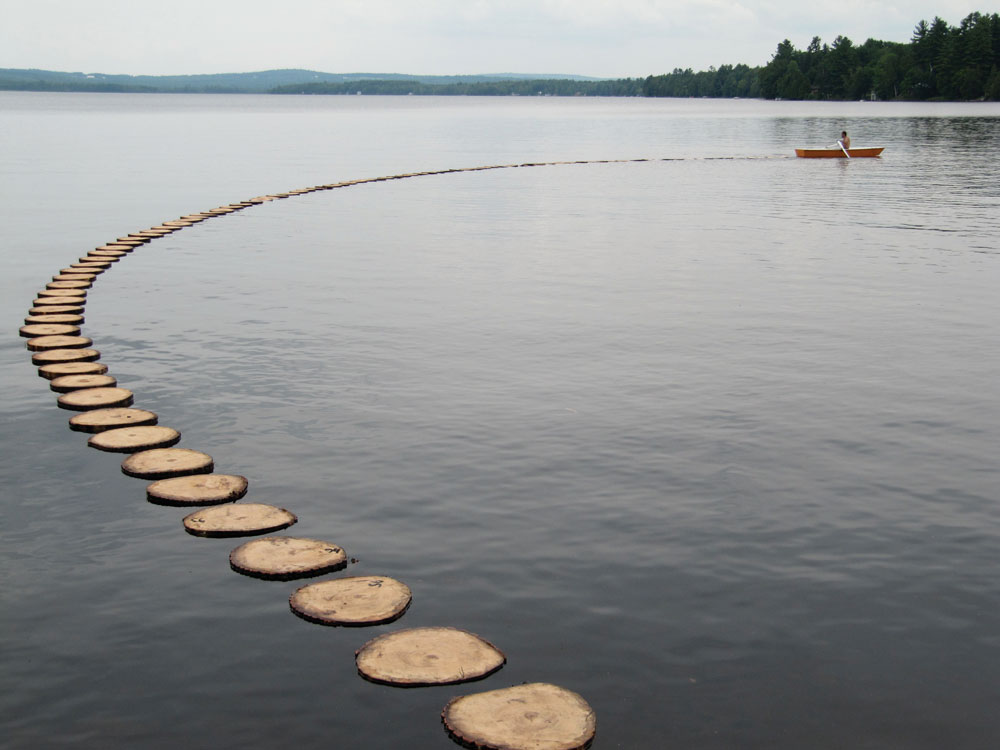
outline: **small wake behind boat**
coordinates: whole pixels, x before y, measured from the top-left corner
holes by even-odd
[[[852,158],[879,157],[885,147],[853,147],[846,150],[838,146],[833,147],[815,148],[795,148],[796,157],[807,158],[848,158],[848,155]]]

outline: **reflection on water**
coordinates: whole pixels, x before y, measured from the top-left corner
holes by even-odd
[[[291,616],[286,599],[297,584],[247,579],[228,570],[231,541],[193,538],[181,530],[182,510],[147,504],[142,483],[120,474],[118,457],[86,449],[14,338],[1,345],[10,399],[4,410],[5,549],[3,730],[10,746],[190,747],[304,745],[333,740],[373,747],[452,747],[437,718],[450,696],[542,679],[582,693],[599,715],[598,747],[986,747],[997,734],[996,493],[997,395],[997,166],[981,157],[997,147],[996,119],[864,105],[776,108],[767,103],[535,102],[262,101],[260,111],[226,98],[87,98],[84,111],[22,96],[23,116],[2,115],[36,167],[20,166],[10,247],[31,249],[5,286],[3,306],[12,329],[43,280],[93,245],[170,217],[251,195],[345,178],[436,168],[557,159],[788,154],[848,125],[856,142],[889,146],[883,160],[684,160],[500,170],[382,182],[275,202],[193,227],[144,247],[98,280],[88,302],[86,328],[123,386],[225,471],[250,477],[249,502],[272,502],[299,515],[296,534],[335,541],[357,560],[349,575],[393,575],[413,589],[413,605],[399,623],[363,631],[320,628]],[[352,652],[375,633],[423,625],[454,625],[482,635],[507,653],[508,665],[484,684],[399,692],[357,678]],[[71,117],[94,149],[71,157],[46,138]],[[39,232],[36,197],[48,189],[66,206]],[[89,173],[98,155],[113,156],[111,180]],[[206,138],[225,129],[232,143]]]

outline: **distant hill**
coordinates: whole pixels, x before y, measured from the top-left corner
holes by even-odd
[[[113,75],[100,73],[64,72],[33,69],[0,69],[0,90],[178,93],[268,93],[274,90],[313,85],[340,85],[366,81],[389,81],[430,86],[485,84],[507,81],[553,80],[586,82],[600,79],[569,75],[525,74],[498,74],[439,76],[361,73],[337,74],[298,69],[271,70],[245,73],[164,76]]]

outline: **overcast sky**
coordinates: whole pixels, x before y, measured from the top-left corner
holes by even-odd
[[[334,73],[365,72],[425,74],[558,73],[606,77],[640,77],[688,67],[698,70],[727,63],[764,64],[770,59],[778,43],[786,38],[804,49],[814,35],[829,43],[842,34],[859,44],[869,38],[906,42],[918,20],[939,16],[954,26],[971,12],[991,10],[984,0],[705,0],[166,0],[0,0],[0,67],[45,69],[92,73],[163,74],[245,72],[279,68],[302,68]]]

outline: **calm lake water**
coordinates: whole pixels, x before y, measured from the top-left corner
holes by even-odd
[[[0,247],[3,254],[2,436],[0,745],[6,748],[453,747],[438,718],[450,697],[532,681],[553,682],[583,694],[599,717],[595,748],[995,748],[1000,737],[1000,302],[1000,105],[796,104],[752,101],[88,95],[0,93]],[[413,606],[398,623],[367,629],[320,628],[290,615],[286,598],[301,582],[264,582],[232,573],[226,557],[238,541],[192,538],[179,524],[186,511],[147,504],[142,482],[119,473],[120,456],[89,449],[34,368],[17,332],[38,288],[94,246],[174,217],[266,193],[364,177],[497,164],[618,159],[651,161],[504,169],[373,183],[269,203],[200,224],[143,247],[99,279],[89,297],[85,330],[135,402],[184,434],[181,446],[213,454],[217,470],[249,476],[248,501],[277,503],[300,516],[288,533],[331,540],[358,560],[347,573],[393,575],[414,589]],[[453,625],[482,635],[507,653],[507,666],[482,683],[404,691],[358,678],[353,652],[377,633],[423,625]],[[886,145],[880,160],[795,160],[794,146],[830,144],[845,127],[856,145]]]

